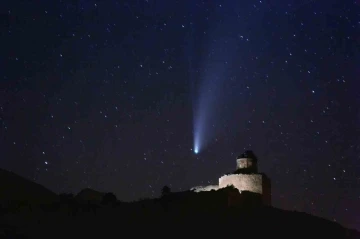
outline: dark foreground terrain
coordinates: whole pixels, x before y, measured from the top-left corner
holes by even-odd
[[[131,238],[139,236],[156,238],[183,237],[191,238],[198,237],[226,237],[237,238],[248,236],[255,238],[360,238],[359,232],[347,229],[336,223],[300,212],[291,212],[270,207],[262,206],[259,195],[247,192],[240,194],[236,189],[229,187],[218,191],[204,192],[199,193],[191,192],[170,193],[170,191],[164,191],[163,196],[157,199],[149,199],[128,203],[118,201],[112,193],[104,194],[89,189],[84,190],[75,196],[69,195],[52,195],[48,190],[37,185],[27,184],[26,191],[21,185],[24,181],[14,180],[19,183],[16,190],[4,186],[1,180],[0,195],[6,200],[1,200],[0,238]],[[34,200],[34,195],[29,196],[32,200],[25,199],[32,188],[37,192],[38,196]],[[46,200],[41,200],[44,193]]]
[[[217,192],[199,193],[188,192],[186,196],[169,195],[159,199],[147,200],[130,203],[112,202],[105,204],[85,203],[70,199],[66,202],[62,201],[49,205],[35,206],[23,204],[11,210],[3,209],[4,217],[2,223],[2,235],[6,238],[115,238],[142,236],[169,237],[184,236],[188,237],[195,236],[228,236],[235,238],[242,236],[251,236],[257,238],[269,237],[273,238],[314,237],[329,238],[360,238],[359,233],[344,228],[338,224],[300,212],[291,212],[269,207],[257,206],[227,206],[218,203],[222,200],[212,200]],[[209,200],[202,205],[198,202],[205,199]]]

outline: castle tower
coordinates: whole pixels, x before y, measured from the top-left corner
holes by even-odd
[[[257,164],[258,160],[253,151],[247,150],[236,158],[236,168],[235,172],[220,177],[218,185],[199,186],[191,189],[193,191],[197,192],[217,190],[231,185],[238,189],[241,194],[243,198],[248,198],[254,199],[254,195],[258,199],[260,199],[263,205],[271,205],[271,180],[263,173],[258,173],[258,169]]]
[[[271,205],[271,181],[266,175],[262,173],[258,173],[257,162],[257,158],[252,151],[248,150],[236,158],[236,170],[234,173],[222,176],[219,180],[219,188],[224,188],[230,185],[232,185],[236,188],[241,192],[246,191],[254,193],[261,195],[262,201],[264,205]]]
[[[237,157],[236,162],[236,173],[242,173],[247,174],[256,173],[258,172],[257,165],[257,158],[253,152],[254,151],[248,150],[246,151]]]

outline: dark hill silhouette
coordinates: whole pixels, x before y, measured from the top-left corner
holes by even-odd
[[[5,205],[9,203],[17,202],[21,202],[34,204],[38,204],[51,203],[58,200],[58,195],[41,185],[26,179],[12,172],[2,169],[0,169],[0,201],[1,205]]]
[[[94,190],[94,189],[87,188],[82,190],[75,196],[75,200],[87,202],[99,203],[101,202],[103,197],[105,194],[105,193]]]
[[[262,238],[308,238],[312,237],[331,238],[360,238],[360,233],[356,231],[347,229],[337,223],[304,213],[287,211],[261,205],[261,195],[249,192],[240,192],[232,187],[228,187],[217,191],[203,192],[197,193],[190,191],[172,193],[169,187],[163,190],[161,197],[153,199],[146,199],[128,203],[116,201],[116,196],[111,193],[104,194],[90,189],[82,190],[78,195],[77,201],[71,194],[61,196],[62,200],[49,205],[33,206],[29,209],[13,210],[3,210],[3,217],[0,217],[0,237],[11,238],[89,238],[137,237],[141,236],[161,238],[178,237],[216,237],[221,238],[226,237],[237,238],[241,237]],[[24,201],[32,189],[39,191],[38,187],[32,186],[28,188],[21,187],[17,195],[25,195]],[[7,179],[17,179],[19,178],[9,176]],[[104,197],[98,202],[100,194]],[[46,192],[40,195],[46,196]]]

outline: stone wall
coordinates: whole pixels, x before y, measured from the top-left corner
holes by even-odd
[[[227,185],[232,185],[240,191],[247,191],[255,193],[258,193],[262,195],[262,201],[264,205],[271,205],[271,182],[269,178],[264,174],[234,174],[230,175],[224,175],[223,177],[219,178],[219,188],[223,188],[229,186]]]
[[[262,183],[263,179],[263,175],[259,174],[234,174],[230,175],[225,175],[220,178],[219,179],[219,188],[223,188],[229,186],[227,185],[232,185],[240,191],[240,192],[245,190],[248,191],[256,193],[263,194],[263,188]]]
[[[230,175],[225,175],[219,178],[219,185],[198,186],[191,188],[191,191],[196,192],[204,192],[214,190],[218,190],[222,188],[226,188],[227,186],[232,185],[239,190],[240,194],[243,191],[248,191],[254,193],[261,194],[262,202],[265,205],[271,205],[271,182],[269,178],[264,174],[232,174]]]
[[[191,188],[191,191],[198,192],[208,191],[215,190],[215,191],[219,189],[219,186],[217,185],[208,185],[206,186],[199,186]]]

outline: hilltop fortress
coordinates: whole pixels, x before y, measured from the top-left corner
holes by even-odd
[[[244,191],[248,191],[254,193],[260,194],[264,205],[271,205],[271,182],[269,178],[263,173],[258,173],[257,163],[258,159],[257,158],[252,151],[248,150],[236,158],[236,169],[233,173],[225,175],[219,178],[219,184],[217,185],[200,186],[192,188],[191,191],[198,192],[216,190],[232,185],[241,192]]]

